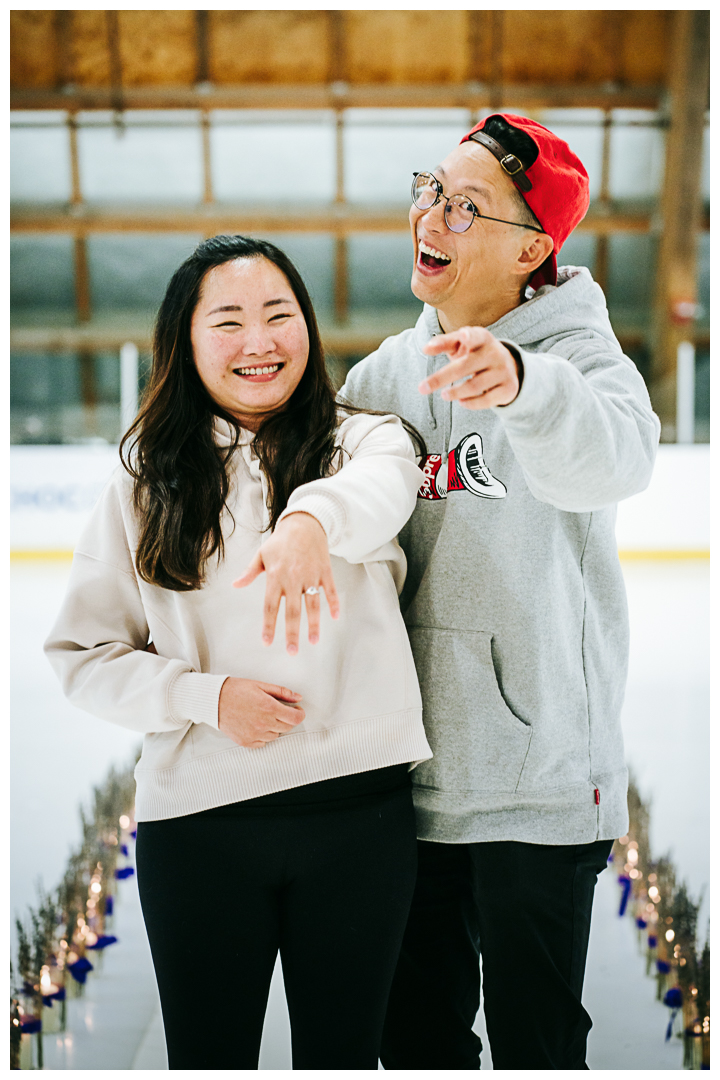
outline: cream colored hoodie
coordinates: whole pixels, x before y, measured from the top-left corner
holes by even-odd
[[[146,734],[136,772],[138,821],[171,818],[316,781],[432,757],[422,726],[418,681],[397,598],[405,577],[405,558],[394,537],[412,513],[421,477],[410,440],[397,418],[355,415],[343,421],[336,436],[346,463],[330,477],[297,488],[284,514],[303,510],[317,517],[327,534],[341,614],[334,622],[322,597],[320,643],[309,646],[304,614],[298,655],[286,653],[282,614],[272,647],[261,644],[264,575],[242,590],[231,588],[259,548],[268,527],[266,482],[246,431],[232,460],[232,484],[224,519],[225,557],[209,561],[204,588],[179,593],[142,582],[133,566],[139,527],[132,505],[132,479],[119,466],[104,491],[75,551],[67,597],[44,648],[71,702],[95,715]],[[301,694],[306,717],[296,729],[259,749],[241,748],[218,730],[219,689],[228,675],[283,685]],[[216,421],[216,438],[226,446],[231,439],[228,424]],[[143,651],[151,638],[159,655]]]

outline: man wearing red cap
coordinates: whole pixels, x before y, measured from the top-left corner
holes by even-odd
[[[414,176],[410,222],[414,246],[413,293],[426,304],[416,327],[388,340],[352,370],[342,393],[353,405],[401,414],[421,431],[428,445],[417,509],[400,538],[408,559],[408,576],[401,600],[423,692],[425,724],[435,757],[413,770],[420,857],[417,890],[389,1003],[382,1059],[385,1069],[478,1069],[480,1041],[471,1029],[480,1003],[479,953],[482,957],[485,1015],[495,1069],[584,1069],[590,1019],[581,1002],[594,885],[615,839],[627,830],[626,778],[620,723],[628,654],[627,608],[614,534],[615,504],[648,486],[660,431],[642,379],[612,333],[602,292],[585,268],[557,267],[556,254],[588,208],[588,174],[566,143],[528,117],[493,115],[474,128],[438,167]]]

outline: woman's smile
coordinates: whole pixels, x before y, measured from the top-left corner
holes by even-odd
[[[258,383],[272,382],[285,365],[281,363],[276,363],[271,365],[256,365],[233,369],[235,375],[249,382]]]

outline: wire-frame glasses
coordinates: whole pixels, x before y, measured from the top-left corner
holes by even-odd
[[[460,194],[445,197],[441,183],[431,172],[413,173],[413,182],[411,191],[413,203],[422,211],[430,210],[441,198],[445,199],[444,217],[448,228],[453,232],[461,233],[469,229],[476,217],[517,226],[542,233],[542,229],[532,225],[495,218],[480,212],[470,198]]]

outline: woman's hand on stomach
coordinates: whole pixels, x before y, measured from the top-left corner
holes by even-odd
[[[302,722],[305,716],[304,710],[294,705],[301,699],[301,695],[281,686],[245,679],[228,677],[221,688],[218,707],[218,729],[242,747],[259,748],[285,734]]]
[[[288,653],[296,654],[298,650],[300,619],[304,594],[308,620],[308,639],[311,644],[318,643],[320,627],[320,604],[319,587],[324,589],[332,618],[337,619],[339,615],[339,604],[332,572],[327,537],[321,523],[311,515],[298,511],[281,520],[272,535],[262,546],[243,576],[233,583],[235,587],[245,587],[263,572],[267,574],[262,633],[263,644],[272,645],[281,598],[285,597],[286,646]],[[316,592],[308,594],[308,588],[314,588]]]

